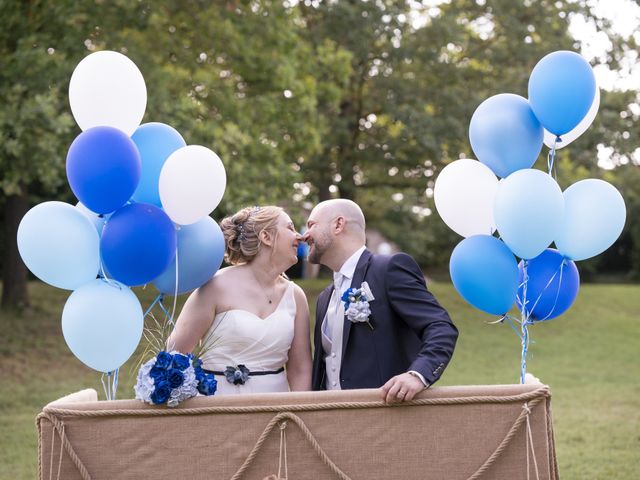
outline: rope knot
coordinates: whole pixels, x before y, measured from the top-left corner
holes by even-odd
[[[529,403],[524,403],[522,408],[528,416],[531,412],[531,410],[528,404]]]
[[[281,422],[280,426],[280,430],[285,430],[287,426],[287,422],[286,421],[282,421],[284,422]]]

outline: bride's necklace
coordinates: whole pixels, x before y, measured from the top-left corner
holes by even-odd
[[[270,296],[267,292],[267,291],[262,284],[253,270],[249,266],[249,270],[250,268],[252,274],[256,280],[265,296],[267,299],[269,304],[272,304],[272,298],[274,297],[275,291],[275,284],[273,288]]]

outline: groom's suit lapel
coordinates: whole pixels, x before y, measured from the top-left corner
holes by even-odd
[[[326,314],[332,293],[334,289],[333,283],[325,289],[318,300],[316,316],[316,324],[320,326]]]
[[[365,249],[362,254],[359,260],[351,283],[350,288],[360,288],[360,287],[364,280],[373,255],[368,249]],[[348,320],[348,319],[345,313],[344,320],[342,350],[342,358],[344,359],[350,332],[352,326],[352,322]],[[339,295],[343,295],[341,291]]]

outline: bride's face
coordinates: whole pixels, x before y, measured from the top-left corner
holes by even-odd
[[[296,231],[293,223],[288,215],[283,212],[280,216],[277,223],[277,236],[275,240],[274,248],[272,258],[278,263],[282,262],[285,270],[298,262],[297,253],[299,242],[301,237]]]

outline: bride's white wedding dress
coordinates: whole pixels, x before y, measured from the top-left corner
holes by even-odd
[[[274,311],[266,317],[262,318],[248,311],[240,309],[231,309],[216,315],[210,328],[204,338],[205,352],[201,357],[204,369],[216,372],[215,377],[218,382],[216,395],[279,392],[289,391],[286,373],[282,371],[276,373],[284,367],[288,359],[288,354],[294,335],[294,323],[296,312],[293,283],[289,282],[284,294]],[[223,373],[229,367],[236,368],[242,364],[251,371],[244,384],[234,384],[228,381]]]

